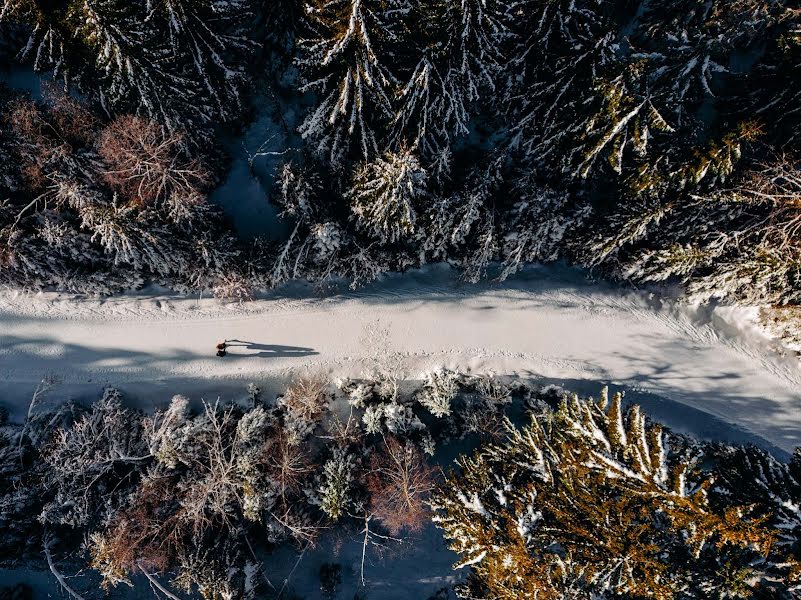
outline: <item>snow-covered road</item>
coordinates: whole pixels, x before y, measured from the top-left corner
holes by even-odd
[[[240,305],[154,294],[98,300],[77,300],[50,294],[26,296],[9,293],[0,296],[0,402],[22,411],[36,383],[47,375],[75,395],[112,384],[161,405],[174,393],[213,392],[233,383],[282,379],[300,370],[322,371],[333,376],[359,376],[374,355],[392,358],[409,378],[438,366],[508,374],[534,375],[559,380],[594,380],[643,389],[697,408],[747,430],[788,451],[801,443],[801,371],[796,357],[780,357],[756,330],[747,326],[737,311],[675,306],[638,293],[586,281],[576,272],[560,268],[536,269],[505,285],[462,286],[442,267],[395,277],[356,293],[327,298],[276,297]],[[214,345],[222,339],[237,340],[226,358],[214,357]]]

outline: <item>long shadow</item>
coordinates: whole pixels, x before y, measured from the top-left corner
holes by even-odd
[[[239,358],[250,357],[264,357],[268,358],[289,357],[298,357],[314,355],[320,354],[312,348],[301,347],[273,344],[262,344],[234,339],[225,341],[229,350],[227,356]],[[243,354],[229,349],[242,348],[249,351],[254,351]]]

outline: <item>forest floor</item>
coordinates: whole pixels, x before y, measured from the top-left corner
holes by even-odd
[[[13,418],[22,418],[36,384],[46,377],[59,389],[58,398],[96,399],[104,386],[115,386],[145,410],[164,404],[176,393],[209,399],[243,397],[246,384],[254,381],[270,394],[299,372],[321,373],[331,378],[361,376],[379,361],[395,370],[400,378],[414,379],[437,367],[537,378],[596,394],[602,382],[625,387],[630,395],[645,391],[665,401],[645,409],[675,429],[697,432],[699,419],[731,426],[726,434],[720,427],[715,434],[734,441],[752,441],[787,452],[801,444],[801,369],[798,358],[764,336],[749,320],[754,310],[676,304],[645,293],[587,280],[580,272],[560,267],[533,268],[506,284],[463,285],[447,267],[437,266],[389,278],[353,293],[316,297],[310,287],[296,286],[252,302],[227,304],[211,298],[190,298],[153,290],[104,299],[84,299],[49,293],[30,295],[8,292],[0,294],[0,404],[8,407]],[[229,339],[229,356],[215,357],[215,344]]]

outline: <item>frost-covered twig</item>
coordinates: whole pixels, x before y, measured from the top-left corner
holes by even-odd
[[[77,600],[84,600],[86,599],[73,589],[66,581],[65,577],[59,572],[54,563],[52,557],[49,546],[49,541],[45,540],[44,545],[44,551],[48,564],[50,570],[57,580],[58,582],[68,594]]]
[[[151,585],[157,589],[171,600],[181,600],[180,598],[172,593],[168,590],[151,574],[144,568],[140,562],[138,565],[140,570],[145,576],[149,581]]]

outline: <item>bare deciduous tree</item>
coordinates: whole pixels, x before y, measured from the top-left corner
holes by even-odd
[[[427,463],[419,451],[409,441],[403,443],[392,437],[385,439],[384,449],[374,455],[371,461],[371,471],[367,478],[367,485],[370,492],[370,510],[373,516],[383,524],[391,534],[396,535],[405,530],[414,532],[421,529],[428,519],[428,511],[425,502],[434,485],[434,471]]]
[[[183,152],[183,136],[179,133],[166,133],[155,123],[143,118],[134,116],[124,116],[116,119],[102,131],[98,141],[98,152],[107,165],[104,175],[108,182],[136,203],[146,203],[166,200],[173,195],[188,201],[197,201],[199,190],[210,182],[210,175],[201,165],[198,160],[186,158]]]

